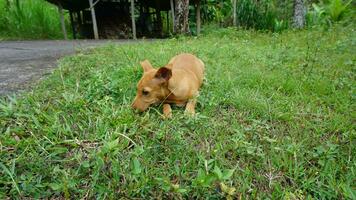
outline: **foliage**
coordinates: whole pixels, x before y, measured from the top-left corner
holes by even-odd
[[[250,0],[242,0],[237,2],[237,16],[239,25],[243,27],[259,29],[266,30],[274,30],[275,26],[277,26],[280,30],[283,26],[283,22],[280,22],[277,17],[277,13],[275,9],[275,6],[272,1],[261,1],[257,3],[257,2]]]
[[[56,7],[50,4],[43,0],[28,0],[24,1],[14,0],[8,0],[9,4],[6,3],[6,0],[0,0],[0,13],[1,11],[0,20],[0,40],[1,37],[13,39],[19,38],[24,39],[59,39],[63,38],[63,36],[60,25],[59,15]],[[67,30],[70,31],[68,19],[66,20],[67,26]]]
[[[202,18],[204,22],[216,22],[222,24],[227,23],[231,23],[232,4],[230,0],[223,0],[219,1],[215,0],[207,0],[202,2],[201,8]]]
[[[236,10],[238,26],[246,28],[252,28],[260,30],[269,30],[279,32],[284,29],[288,28],[289,24],[291,9],[291,5],[290,1],[270,0],[264,0],[260,1],[252,0],[238,0],[237,3],[237,10]],[[202,17],[205,22],[216,22],[223,26],[228,26],[232,25],[232,15],[233,9],[231,0],[206,0],[205,4],[202,5]]]
[[[353,0],[349,0],[349,2],[343,3],[343,0],[330,0],[330,2],[328,6],[327,13],[330,17],[331,20],[337,22],[335,21],[340,21],[344,17],[348,10],[349,6],[352,1]]]
[[[186,37],[164,41],[114,45],[83,52],[60,60],[60,67],[28,93],[2,99],[0,105],[0,199],[27,198],[114,199],[118,198],[129,199],[217,199],[225,197],[231,199],[355,199],[355,126],[354,122],[355,92],[355,32],[352,26],[337,26],[324,33],[316,29],[296,31],[285,31],[279,34],[229,29],[214,29],[198,38]],[[138,62],[148,58],[154,66],[163,66],[171,57],[180,52],[192,52],[206,63],[206,79],[198,99],[197,116],[193,118],[185,116],[182,108],[174,108],[172,120],[161,120],[161,107],[154,107],[142,114],[133,113],[130,104],[135,94],[135,88],[142,72]]]
[[[312,5],[312,9],[307,12],[307,17],[306,15],[307,21],[306,19],[307,23],[308,26],[317,25],[323,25],[327,23],[326,17],[326,13],[324,7],[313,3]]]
[[[289,0],[285,1],[281,0],[238,0],[237,3],[237,12],[236,10],[238,26],[245,28],[251,28],[259,30],[268,30],[276,32],[280,32],[283,30],[288,29],[293,16],[293,0]],[[351,0],[346,1],[340,0],[328,0],[326,1],[314,1],[306,2],[308,9],[307,15],[306,17],[308,26],[321,25],[325,25],[329,26],[334,23],[346,19],[350,22],[354,21],[350,16],[354,18],[354,12],[351,8]],[[205,0],[202,6],[202,18],[205,23],[210,23],[212,22],[217,23],[221,26],[232,26],[232,15],[233,10],[232,5],[232,0]]]
[[[343,2],[343,0],[330,0],[325,3],[321,2],[318,4],[313,3],[307,15],[307,22],[309,26],[318,25],[330,26],[333,23],[341,21],[345,19],[349,19],[351,22],[354,14],[350,6],[352,1],[351,0],[347,2]]]

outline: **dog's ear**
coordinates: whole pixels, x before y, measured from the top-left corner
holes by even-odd
[[[165,67],[169,69],[172,69],[173,65],[172,63],[168,63]]]
[[[148,60],[145,60],[141,62],[140,63],[145,73],[146,72],[152,70],[153,68],[151,64]]]
[[[156,78],[163,81],[164,82],[168,81],[171,77],[172,76],[172,72],[171,69],[169,69],[165,67],[160,67],[162,68],[159,68],[155,75],[155,79]]]

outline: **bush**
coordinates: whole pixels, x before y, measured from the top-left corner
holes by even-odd
[[[238,22],[240,26],[248,28],[263,29],[272,29],[273,31],[274,24],[276,17],[276,13],[274,7],[274,5],[270,2],[266,1],[262,1],[259,6],[257,3],[252,0],[242,0],[237,2],[237,14]]]
[[[339,22],[348,19],[352,17],[353,13],[353,12],[350,7],[350,5],[352,1],[345,2],[342,0],[332,0],[325,2],[321,2],[318,4],[313,3],[307,14],[307,25],[310,26],[321,25],[325,26],[329,26],[333,23]]]
[[[283,1],[275,0],[264,0],[260,1],[252,0],[238,0],[237,3],[237,10],[236,10],[238,26],[249,29],[251,28],[259,30],[268,30],[278,32],[289,27],[289,21],[291,10],[291,3]],[[203,22],[212,22],[220,24],[220,26],[231,26],[233,21],[232,18],[233,7],[232,6],[231,0],[224,0],[220,1],[214,0],[207,0],[202,6],[202,14]]]
[[[28,0],[24,1],[14,0],[10,0],[8,5],[5,0],[0,0],[0,12],[2,13],[0,16],[0,35],[11,38],[32,39],[54,39],[63,38],[60,23],[58,12],[56,7],[48,3],[43,0]],[[70,30],[68,20],[67,21],[67,30]]]
[[[342,20],[347,14],[349,10],[349,6],[352,1],[352,0],[346,3],[343,2],[343,0],[330,0],[329,4],[327,8],[327,13],[331,21],[336,22]]]
[[[267,30],[275,32],[279,32],[288,28],[293,17],[293,0],[237,0],[237,10],[236,10],[238,26],[248,29]],[[330,0],[318,1],[314,0],[307,3],[308,11],[306,17],[307,26],[323,25],[328,27],[334,23],[355,21],[349,18],[354,18],[354,12],[351,8],[351,0]],[[202,4],[202,18],[204,23],[216,23],[222,26],[232,26],[232,21],[233,11],[232,0],[205,0]],[[190,17],[193,22],[195,19],[195,13]],[[195,12],[194,9],[191,10]]]

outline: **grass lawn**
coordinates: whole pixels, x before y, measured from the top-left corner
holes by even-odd
[[[111,45],[63,58],[57,71],[35,86],[33,91],[14,97],[3,97],[0,104],[0,198],[49,197],[115,199],[119,197],[145,199],[219,199],[223,198],[262,199],[356,199],[355,124],[355,69],[356,35],[353,27],[338,27],[329,30],[287,31],[280,34],[264,33],[226,29],[213,30],[198,38],[186,37],[164,41],[122,45]],[[183,108],[173,108],[173,119],[165,120],[161,118],[162,108],[155,107],[142,114],[135,114],[129,106],[134,97],[136,84],[143,73],[138,62],[148,58],[154,66],[164,66],[172,56],[181,52],[194,53],[206,63],[206,80],[198,99],[197,116],[193,118],[185,116]]]

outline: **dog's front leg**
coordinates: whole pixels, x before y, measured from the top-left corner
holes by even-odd
[[[165,118],[171,118],[172,116],[172,110],[170,104],[164,104],[163,107],[163,113]]]
[[[190,115],[194,115],[195,113],[196,98],[192,98],[194,99],[189,99],[186,105],[185,113],[189,114]]]

